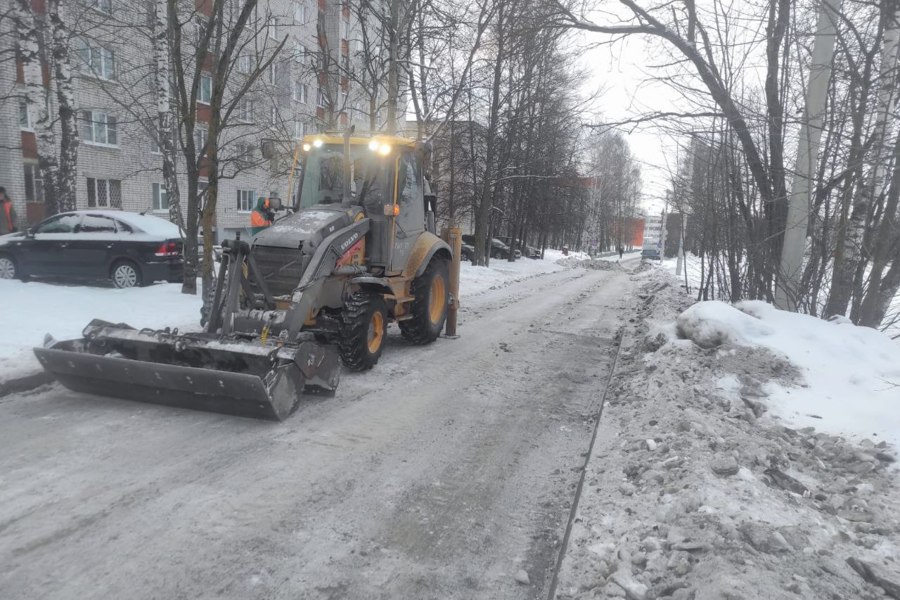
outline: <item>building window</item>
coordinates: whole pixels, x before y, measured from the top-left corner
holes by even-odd
[[[303,64],[305,60],[307,55],[307,51],[304,45],[300,44],[296,44],[294,48],[294,60],[299,64]]]
[[[158,138],[150,138],[150,152],[153,154],[162,154],[162,149]]]
[[[87,42],[81,40],[77,52],[81,62],[80,70],[84,73],[88,73],[98,78],[105,80],[115,80],[115,56],[113,51],[107,48],[98,46],[94,47],[89,46]]]
[[[88,208],[121,208],[121,180],[87,178],[88,200]]]
[[[208,104],[210,103],[212,92],[212,76],[205,74],[201,74],[200,83],[198,93],[197,101],[201,103]]]
[[[200,46],[205,36],[208,24],[206,20],[198,16],[193,22],[194,28],[193,26],[194,42],[196,47]]]
[[[277,85],[277,71],[276,66],[273,62],[269,67],[268,74],[268,83],[271,85]]]
[[[341,66],[345,74],[349,73],[350,71],[350,60],[349,55],[342,55],[341,60]]]
[[[294,137],[297,139],[302,139],[306,134],[306,123],[301,121],[294,121]]]
[[[254,110],[253,102],[249,99],[245,98],[240,103],[238,107],[238,120],[245,123],[253,123],[253,114]]]
[[[252,143],[242,143],[234,145],[234,159],[235,163],[238,168],[247,168],[252,166],[254,162],[254,152],[255,148]]]
[[[44,202],[43,186],[40,171],[37,164],[29,163],[24,163],[25,195],[26,202]]]
[[[305,104],[308,102],[308,85],[299,81],[295,81],[294,83],[292,96],[293,100]]]
[[[32,130],[33,126],[28,109],[26,100],[19,100],[18,110],[19,120],[20,129],[25,130]]]
[[[254,190],[238,190],[237,191],[237,211],[250,212],[253,208],[256,195]]]
[[[113,146],[117,146],[117,122],[116,117],[102,111],[81,111],[81,136],[84,141],[91,144]]]
[[[327,100],[326,95],[324,91],[321,87],[317,87],[317,106],[324,109],[327,105]]]
[[[195,126],[194,133],[195,151],[201,156],[205,154],[207,142],[208,142],[208,130],[204,127]]]
[[[94,9],[105,14],[110,15],[112,14],[112,0],[91,0],[90,6]]]
[[[154,211],[167,211],[169,206],[167,191],[163,184],[157,183],[152,183],[152,205]]]
[[[237,71],[242,74],[250,74],[253,69],[253,59],[252,55],[246,53],[239,55],[237,63]]]
[[[294,13],[294,17],[295,23],[299,24],[303,24],[307,22],[308,15],[307,14],[308,9],[307,5],[305,1],[299,3]]]
[[[274,40],[278,40],[278,21],[279,21],[278,17],[272,17],[268,25],[268,37]]]

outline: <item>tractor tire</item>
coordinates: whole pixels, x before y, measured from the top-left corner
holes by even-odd
[[[398,322],[403,337],[414,344],[425,344],[433,342],[440,334],[445,324],[449,302],[449,265],[446,259],[436,257],[432,259],[423,273],[412,282],[412,294],[415,299],[411,302],[410,311],[412,318]]]
[[[340,315],[340,330],[339,349],[344,366],[353,371],[364,371],[370,369],[378,362],[384,346],[388,320],[387,307],[381,294],[360,291],[353,294],[345,304]]]

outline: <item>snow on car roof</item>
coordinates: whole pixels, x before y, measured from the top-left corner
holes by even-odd
[[[81,210],[73,212],[84,214],[95,214],[117,219],[148,234],[169,238],[177,238],[182,236],[179,230],[178,226],[165,219],[154,216],[115,210]]]

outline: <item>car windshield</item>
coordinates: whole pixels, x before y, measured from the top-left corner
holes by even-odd
[[[301,209],[318,204],[340,203],[343,198],[343,147],[336,145],[326,145],[310,152],[306,158],[301,191]],[[352,145],[350,149],[351,167],[351,177],[350,194],[354,204],[379,205],[386,203],[385,192],[389,160],[377,155],[366,146]]]

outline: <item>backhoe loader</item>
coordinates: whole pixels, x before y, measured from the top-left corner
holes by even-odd
[[[294,412],[303,392],[334,392],[342,365],[353,371],[373,368],[383,350],[388,322],[396,322],[403,336],[413,344],[428,344],[440,336],[452,298],[449,289],[450,247],[435,234],[436,199],[424,174],[426,147],[408,139],[386,136],[353,136],[349,133],[305,136],[299,149],[303,167],[291,214],[248,240],[225,240],[215,294],[204,330],[196,333],[138,329],[94,319],[85,329],[82,338],[57,342],[49,338],[43,348],[34,348],[39,361],[65,386],[75,391],[281,421]]]

